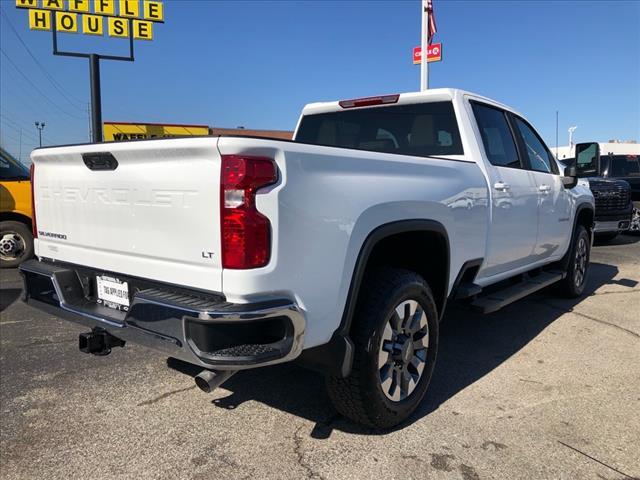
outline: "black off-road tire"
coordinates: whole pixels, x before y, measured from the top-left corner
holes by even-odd
[[[2,221],[0,224],[0,241],[9,235],[15,236],[15,243],[21,243],[18,251],[15,252],[15,255],[12,253],[3,254],[0,258],[0,268],[12,268],[16,267],[23,261],[32,257],[34,252],[33,238],[32,233],[28,226],[23,223],[15,221]]]
[[[385,268],[377,271],[370,275],[363,285],[354,316],[350,334],[355,346],[353,367],[349,376],[345,378],[335,377],[328,377],[326,382],[329,395],[339,413],[360,424],[375,428],[390,428],[404,421],[414,412],[426,393],[433,371],[437,355],[439,318],[431,289],[422,277],[413,272],[400,269]],[[405,398],[398,401],[391,401],[383,392],[378,361],[378,356],[386,325],[398,306],[409,299],[418,303],[426,315],[428,328],[426,359],[422,373],[413,387],[413,391]]]
[[[585,227],[581,225],[577,225],[575,233],[570,250],[570,257],[565,278],[558,283],[558,293],[562,296],[568,298],[576,298],[582,295],[588,279],[589,261],[591,246],[590,238]]]

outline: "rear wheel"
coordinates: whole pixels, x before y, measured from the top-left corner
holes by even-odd
[[[30,258],[33,254],[33,238],[30,230],[24,223],[13,221],[4,221],[0,223],[0,268],[10,268],[18,266],[24,260]]]
[[[590,238],[584,226],[578,224],[571,247],[569,262],[565,278],[558,284],[561,295],[570,298],[575,298],[582,295],[586,284],[588,272],[590,253]]]
[[[415,410],[425,395],[435,365],[438,343],[438,315],[430,288],[420,276],[412,272],[398,269],[383,269],[372,275],[363,287],[355,314],[351,335],[355,348],[352,373],[346,378],[328,377],[327,384],[329,395],[338,411],[345,416],[359,423],[376,428],[389,428],[407,419]]]

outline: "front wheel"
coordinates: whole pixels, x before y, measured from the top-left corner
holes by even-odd
[[[16,267],[24,260],[30,258],[33,254],[33,238],[30,230],[24,223],[13,221],[2,221],[0,224],[0,268],[9,268]]]
[[[637,208],[634,203],[631,220],[630,224],[629,233],[633,233],[637,234],[640,233],[640,204]]]
[[[378,428],[390,428],[407,419],[415,410],[425,395],[434,369],[438,345],[438,315],[430,288],[422,277],[412,272],[399,269],[381,269],[373,274],[363,286],[356,310],[350,335],[355,345],[353,369],[347,378],[329,377],[327,383],[329,396],[339,413],[363,425]]]
[[[558,284],[561,295],[570,298],[575,298],[580,296],[583,292],[586,284],[589,264],[591,242],[589,235],[583,225],[577,225],[571,247],[569,263],[566,273],[566,277]]]

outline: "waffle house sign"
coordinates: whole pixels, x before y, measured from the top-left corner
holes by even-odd
[[[87,35],[126,38],[132,38],[136,40],[153,40],[153,23],[164,23],[164,5],[161,1],[141,0],[16,0],[16,7],[28,9],[29,27],[32,30],[49,31],[53,30],[63,33],[81,33]]]

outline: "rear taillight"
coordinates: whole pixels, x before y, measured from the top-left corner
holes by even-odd
[[[271,249],[271,226],[269,220],[256,209],[255,200],[256,190],[276,182],[277,178],[277,169],[274,161],[270,158],[249,156],[231,155],[222,155],[221,178],[221,224],[222,264],[223,268],[238,269],[250,269],[264,266],[269,262]]]
[[[391,95],[388,95],[372,97],[368,97],[356,99],[345,100],[339,101],[340,107],[345,108],[349,108],[369,106],[377,105],[390,104],[397,103],[399,99],[399,94],[395,94]]]
[[[37,238],[36,210],[35,205],[35,197],[34,193],[35,189],[35,165],[32,163],[30,167],[30,178],[31,200],[31,204],[32,216],[31,220],[32,226],[32,232],[33,238]]]

